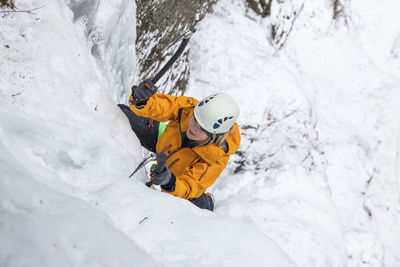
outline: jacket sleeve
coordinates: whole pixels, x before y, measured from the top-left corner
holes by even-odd
[[[198,101],[193,98],[188,97],[184,96],[172,96],[164,94],[158,93],[150,97],[145,104],[140,106],[136,105],[130,105],[130,109],[138,116],[150,118],[158,121],[165,122],[171,120],[176,120],[178,116],[178,110],[182,107],[191,106],[195,105]]]
[[[182,175],[176,176],[175,187],[173,192],[164,191],[175,196],[187,199],[192,198],[197,198],[201,196],[207,188],[211,186],[219,176],[225,167],[230,157],[226,157],[228,158],[223,160],[212,165],[204,162],[197,163],[188,168]]]

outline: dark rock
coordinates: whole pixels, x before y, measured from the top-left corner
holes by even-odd
[[[194,26],[210,12],[212,5],[218,0],[162,0],[158,1],[136,0],[137,10],[136,18],[137,20],[137,32],[136,47],[140,80],[153,77],[162,67],[178,47],[178,43],[170,49],[166,49],[184,32],[187,31],[190,27]],[[188,62],[189,45],[181,56],[158,83],[159,91],[170,94],[179,95],[185,92],[190,72]]]
[[[246,1],[248,5],[254,12],[263,17],[270,16],[271,14],[271,8],[272,0],[246,0]]]

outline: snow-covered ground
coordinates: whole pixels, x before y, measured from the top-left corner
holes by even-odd
[[[244,137],[240,150],[241,154],[213,187],[217,201],[216,213],[234,218],[255,226],[271,237],[291,255],[299,266],[400,266],[400,254],[399,157],[400,111],[398,103],[400,99],[400,22],[397,18],[400,6],[397,1],[372,2],[352,1],[345,6],[344,17],[333,22],[330,1],[294,1],[280,7],[274,4],[271,18],[262,20],[250,12],[246,12],[243,4],[236,1],[220,1],[215,10],[215,14],[206,18],[195,38],[193,53],[190,94],[202,97],[217,89],[228,91],[240,100],[242,110],[240,121]],[[278,50],[269,41],[269,25],[279,23],[282,18],[293,22],[293,28],[282,49]],[[301,10],[298,16],[293,16],[293,12]]]
[[[372,1],[354,0],[346,3],[342,19],[332,22],[331,1],[293,1],[282,6],[274,4],[271,17],[262,19],[246,9],[244,1],[220,0],[213,13],[200,23],[190,43],[191,71],[188,95],[200,98],[217,91],[225,91],[237,98],[241,106],[240,124],[243,136],[240,150],[211,189],[216,199],[215,213],[200,210],[187,201],[144,187],[145,173],[142,169],[131,181],[127,177],[142,158],[140,145],[115,103],[125,102],[131,83],[136,82],[134,42],[135,38],[134,0],[96,1],[50,1],[35,14],[0,12],[0,266],[297,266],[400,266],[400,204],[400,124],[398,103],[400,96],[400,22],[397,18],[400,7],[396,0],[381,1],[379,5]],[[281,49],[269,41],[270,25],[278,23],[285,13],[292,14],[294,10],[302,10],[297,16],[290,16],[294,24]],[[19,9],[27,10],[44,5],[40,0],[16,2]]]

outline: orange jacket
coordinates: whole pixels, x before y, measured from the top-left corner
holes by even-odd
[[[163,152],[168,155],[167,165],[176,178],[175,190],[167,193],[186,199],[200,197],[206,189],[212,185],[224,169],[231,155],[235,153],[240,144],[239,126],[235,123],[232,130],[229,133],[226,139],[228,146],[228,152],[226,153],[218,146],[214,144],[210,144],[191,148],[186,147],[182,148],[182,133],[186,131],[188,127],[188,120],[193,114],[195,105],[200,101],[193,98],[182,96],[172,96],[158,93],[149,98],[146,105],[140,106],[130,105],[131,110],[138,116],[146,117],[163,122],[170,121],[158,141],[156,147],[156,153]]]

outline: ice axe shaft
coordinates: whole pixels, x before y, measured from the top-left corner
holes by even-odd
[[[177,50],[164,66],[162,68],[155,76],[152,80],[153,84],[156,84],[159,80],[179,57],[183,52],[188,43],[190,38],[195,31],[196,31],[194,27],[191,28],[191,29],[186,32],[181,36],[173,43],[175,43],[181,39],[182,38],[183,38]]]

